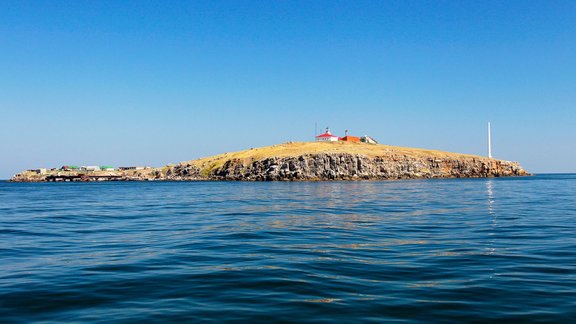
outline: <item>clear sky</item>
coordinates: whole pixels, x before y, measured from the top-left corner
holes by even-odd
[[[498,158],[520,161],[530,172],[576,172],[576,1],[268,1],[26,1],[0,0],[0,179],[5,179],[22,169],[71,165],[143,165],[160,166],[209,155],[290,141],[312,141],[316,121],[319,128],[328,126],[339,135],[349,128],[351,135],[371,135],[382,143],[486,155],[486,122],[492,121],[493,155]]]

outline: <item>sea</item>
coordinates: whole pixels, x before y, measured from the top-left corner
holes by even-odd
[[[107,323],[156,322],[306,323],[459,322],[531,322],[576,323],[576,174],[545,174],[513,178],[335,182],[143,182],[21,183],[0,182],[0,323],[39,322]]]

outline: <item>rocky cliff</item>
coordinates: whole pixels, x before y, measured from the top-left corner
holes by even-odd
[[[529,175],[517,162],[513,162],[469,155],[428,150],[358,143],[288,143],[285,144],[233,153],[228,153],[212,157],[184,162],[177,165],[137,172],[116,172],[117,177],[113,180],[225,180],[242,181],[361,180],[409,179],[428,178],[468,178],[514,176]],[[47,176],[22,173],[11,179],[15,181],[47,181]]]
[[[222,166],[212,171],[209,175],[209,179],[222,180],[276,181],[283,180],[373,180],[396,179],[486,177],[519,176],[527,174],[518,163],[505,161],[474,158],[461,159],[421,158],[413,158],[404,156],[384,157],[370,157],[357,154],[335,153],[322,153],[289,157],[272,157],[247,163],[238,159],[227,160]],[[191,165],[187,168],[175,169],[175,175],[185,177],[189,175],[196,176],[201,171]],[[177,170],[182,170],[186,173],[181,173]]]

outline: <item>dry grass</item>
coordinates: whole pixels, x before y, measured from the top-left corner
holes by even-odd
[[[417,158],[473,158],[481,158],[478,156],[424,149],[393,146],[377,144],[372,144],[345,142],[294,142],[258,148],[242,151],[222,154],[218,155],[185,162],[193,164],[201,169],[203,173],[208,173],[217,168],[221,167],[227,160],[234,159],[238,159],[248,163],[270,157],[288,157],[324,153],[338,153],[359,154],[371,157],[382,156],[380,157],[393,156],[407,156]]]
[[[328,153],[337,153],[358,154],[370,157],[385,157],[404,156],[416,158],[462,159],[471,158],[485,158],[479,156],[424,149],[393,146],[377,144],[372,144],[345,142],[292,142],[282,144],[222,154],[181,163],[182,164],[192,164],[199,168],[202,174],[206,176],[216,169],[220,167],[229,160],[236,159],[243,161],[245,165],[249,164],[255,161],[271,157],[297,157],[302,155],[306,155]],[[117,171],[109,172],[105,171],[93,172],[92,175],[108,175],[108,174],[132,176],[149,175],[156,170],[166,174],[173,165],[169,165],[160,168],[141,170]],[[28,171],[21,172],[23,178],[40,181],[44,176]],[[57,174],[61,171],[49,171],[49,174]]]

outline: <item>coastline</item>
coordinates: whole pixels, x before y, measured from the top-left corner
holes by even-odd
[[[222,154],[158,168],[142,167],[125,167],[117,169],[110,167],[83,167],[86,169],[72,169],[66,166],[61,168],[29,170],[19,173],[8,181],[14,182],[109,181],[340,181],[421,179],[440,178],[482,178],[512,176],[530,176],[519,163],[472,155],[422,149],[398,147],[379,144],[351,143],[298,143],[290,142],[282,144],[236,152]]]

